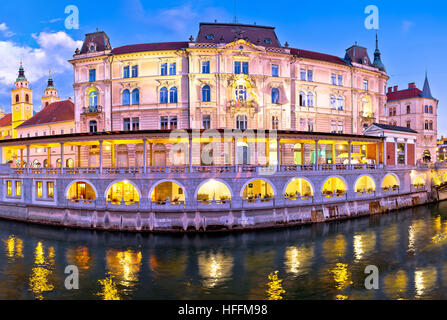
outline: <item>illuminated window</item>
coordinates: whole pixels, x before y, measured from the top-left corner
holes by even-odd
[[[300,178],[296,178],[289,183],[285,191],[285,196],[286,198],[297,197],[306,197],[313,196],[313,191],[311,186],[309,182],[305,179]]]
[[[19,197],[20,195],[21,197],[21,181],[15,181],[15,195]]]
[[[163,182],[157,185],[153,190],[151,194],[151,201],[163,202],[167,201],[185,201],[185,195],[182,188],[177,184],[173,182],[167,181],[168,182]],[[159,204],[165,204],[161,203]]]
[[[54,196],[54,183],[52,182],[47,182],[47,197],[49,198],[53,198]]]
[[[231,194],[229,188],[223,183],[219,181],[215,180],[209,180],[201,186],[197,193],[197,201],[222,201],[231,200]]]
[[[130,182],[125,181],[123,182],[119,182],[114,184],[109,190],[107,196],[107,200],[114,204],[125,204],[129,205],[139,201],[139,195],[137,190]]]
[[[97,91],[94,89],[90,91],[88,95],[89,102],[89,106],[92,107],[96,107],[98,104],[98,91]]]
[[[374,181],[371,177],[367,176],[364,175],[364,176],[359,177],[356,183],[354,188],[355,192],[371,192],[375,191],[375,185]]]
[[[7,195],[11,196],[12,194],[12,181],[9,181],[8,179],[7,184]]]
[[[71,185],[67,194],[67,199],[74,200],[95,200],[96,196],[93,188],[88,184],[84,182],[76,182]]]
[[[332,178],[328,178],[323,186],[322,193],[326,195],[338,194],[342,194],[346,193],[346,185],[343,180],[337,177],[330,177]]]
[[[36,197],[38,198],[42,198],[43,194],[43,185],[42,181],[37,181],[36,184]]]
[[[247,200],[258,199],[270,199],[274,197],[274,194],[272,186],[267,182],[263,180],[256,180],[247,184],[243,192],[243,199],[249,199]]]

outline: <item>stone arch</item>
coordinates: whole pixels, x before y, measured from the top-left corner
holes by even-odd
[[[288,180],[283,189],[283,190],[282,194],[285,195],[290,186],[294,181],[298,180],[302,180],[309,184],[310,188],[310,195],[314,195],[315,191],[315,188],[313,184],[309,179],[302,177],[293,177]],[[306,193],[300,192],[301,196],[302,195]],[[301,191],[303,191],[302,189]]]
[[[334,176],[329,176],[324,182],[322,185],[321,190],[322,193],[324,193],[326,184],[329,182],[334,183],[332,182],[335,181],[330,179],[335,179],[336,183],[339,182],[340,179],[343,184],[340,187],[344,187],[345,190],[343,191],[348,192],[348,184],[344,178],[340,176],[336,175],[332,175]],[[339,187],[339,186],[335,185],[336,186],[331,186],[332,189]],[[329,191],[334,191],[332,190],[326,190]],[[335,190],[337,190],[336,188]]]
[[[389,184],[390,183],[397,182],[397,186],[400,187],[400,180],[398,176],[396,174],[392,173],[387,173],[382,180],[382,185],[380,186],[383,188],[381,189],[386,188],[394,186]]]
[[[164,183],[168,183],[169,182],[175,184],[180,187],[180,188],[182,191],[182,193],[176,195],[182,196],[178,198],[184,198],[180,201],[186,201],[187,198],[186,193],[186,189],[183,184],[176,180],[170,179],[165,179],[157,181],[151,186],[148,196],[148,199],[153,202],[152,195],[154,192],[156,187]],[[175,196],[174,197],[170,197],[171,202]],[[167,199],[162,199],[163,201]]]
[[[108,201],[108,194],[110,190],[111,190],[113,186],[120,183],[129,184],[132,186],[133,186],[134,190],[136,190],[138,197],[138,202],[141,198],[142,200],[142,193],[139,187],[133,182],[128,180],[124,180],[118,179],[119,180],[115,180],[108,185],[106,189],[104,194],[104,198]]]
[[[376,190],[376,183],[373,177],[367,174],[365,174],[360,176],[356,179],[356,180],[354,184],[354,190],[355,192],[359,192],[364,190],[368,191],[369,189],[373,189],[371,190],[374,191]]]
[[[244,184],[240,191],[240,197],[243,198],[243,195],[245,190],[248,186],[251,183],[257,181],[263,181],[267,183],[270,187],[272,190],[273,196],[274,198],[277,194],[277,191],[275,186],[269,179],[263,178],[253,178],[244,183]]]
[[[91,200],[95,200],[97,199],[99,194],[97,190],[95,185],[90,181],[85,179],[82,180],[75,180],[68,184],[65,189],[64,192],[65,199],[69,199],[69,194],[70,190],[75,184],[80,183],[84,183],[90,187],[93,191],[94,195],[94,199]],[[88,195],[88,191],[86,187],[85,195],[87,196]]]
[[[233,191],[231,187],[228,183],[221,179],[217,179],[211,178],[212,179],[207,179],[201,182],[196,189],[194,193],[194,199],[198,200],[199,192],[202,187],[203,186],[208,183],[212,181],[218,182],[220,184],[224,185],[229,193],[230,197],[229,201],[230,200],[233,198]],[[214,200],[212,199],[206,199],[209,200]],[[220,199],[214,199],[217,200],[222,200]]]

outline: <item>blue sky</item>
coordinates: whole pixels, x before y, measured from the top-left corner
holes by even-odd
[[[73,95],[72,86],[73,78],[71,65],[65,61],[71,58],[75,48],[80,45],[85,33],[92,32],[99,28],[109,35],[113,47],[137,43],[169,41],[187,41],[190,35],[197,36],[198,22],[232,22],[234,14],[234,0],[151,1],[141,0],[98,0],[94,1],[80,0],[61,1],[37,0],[22,0],[19,4],[13,1],[1,1],[0,6],[0,104],[6,111],[10,110],[10,97],[9,92],[13,85],[20,59],[23,59],[27,77],[32,83],[36,111],[40,106],[40,97],[44,89],[49,69],[53,71],[55,83],[63,99]],[[372,4],[379,8],[379,36],[382,58],[390,77],[389,86],[396,85],[405,89],[409,82],[414,82],[422,89],[425,71],[427,69],[433,95],[440,100],[438,124],[438,134],[447,136],[447,111],[444,106],[447,96],[443,81],[447,74],[447,37],[446,3],[439,1],[314,1],[258,0],[255,5],[250,1],[237,1],[237,16],[240,23],[275,26],[279,40],[284,44],[287,40],[292,47],[318,51],[343,57],[345,50],[356,41],[367,48],[372,59],[374,49],[375,31],[365,29],[365,6]],[[67,4],[79,7],[79,30],[66,30],[64,24],[67,15],[64,11]]]

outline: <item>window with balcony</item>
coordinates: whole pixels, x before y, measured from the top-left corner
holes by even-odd
[[[123,78],[130,78],[130,68],[129,66],[125,66],[123,69]]]
[[[178,102],[177,97],[177,89],[176,87],[172,87],[171,89],[170,87],[169,96],[169,102],[172,103],[176,103]]]
[[[123,121],[123,131],[130,131],[131,129],[131,119],[129,118],[124,118]]]
[[[275,104],[279,104],[279,89],[277,88],[272,88],[271,95],[272,99],[272,103]]]
[[[162,65],[161,63],[160,70],[160,74],[161,76],[165,76],[167,75],[168,67],[167,63],[163,63]]]
[[[209,115],[203,115],[202,118],[202,123],[203,129],[210,129],[211,127],[211,116]]]
[[[90,69],[89,72],[89,81],[92,82],[96,81],[96,69]]]
[[[202,73],[205,74],[209,74],[210,72],[210,61],[203,61],[202,64]]]
[[[246,130],[247,128],[247,116],[243,115],[238,115],[236,119],[236,128],[240,130]]]
[[[210,86],[208,85],[206,85],[202,87],[202,102],[210,102]]]
[[[160,119],[160,129],[163,130],[167,130],[169,125],[169,120],[167,116],[161,116]]]
[[[314,96],[312,92],[309,92],[307,96],[307,106],[312,107],[314,106]]]
[[[176,63],[170,63],[169,68],[169,74],[172,75],[176,75]]]
[[[160,90],[160,103],[168,103],[168,91],[166,87],[162,87]]]
[[[93,120],[89,122],[89,132],[92,133],[96,133],[97,131],[97,121],[95,120]]]
[[[279,66],[276,64],[272,64],[272,76],[274,77],[278,77],[279,75]]]

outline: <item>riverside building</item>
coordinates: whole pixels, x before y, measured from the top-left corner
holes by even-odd
[[[426,182],[432,177],[429,170],[418,171],[416,167],[417,131],[404,127],[387,125],[385,112],[387,76],[376,41],[374,59],[370,60],[367,49],[356,44],[347,49],[344,58],[293,48],[279,42],[273,27],[237,24],[201,23],[197,37],[183,42],[153,43],[112,48],[109,37],[103,32],[87,34],[83,44],[70,61],[74,69],[74,118],[62,118],[74,126],[74,132],[63,131],[58,136],[27,133],[18,139],[1,140],[3,165],[0,172],[3,185],[0,196],[5,207],[15,206],[5,214],[16,219],[93,228],[142,230],[199,230],[240,228],[302,223],[385,211],[428,201]],[[36,167],[34,149],[56,150],[55,165],[49,160]],[[38,125],[37,114],[21,124],[23,130]],[[40,111],[56,110],[63,107],[54,102]]]

